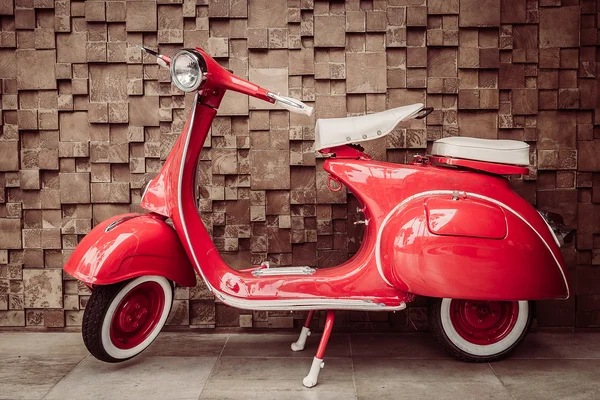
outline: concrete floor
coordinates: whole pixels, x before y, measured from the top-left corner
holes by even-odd
[[[300,383],[308,371],[319,339],[317,333],[311,337],[304,352],[294,354],[289,347],[295,336],[290,334],[229,334],[163,333],[147,351],[133,360],[119,364],[101,363],[88,354],[78,333],[40,333],[0,332],[0,399],[219,399],[269,400],[318,399],[434,399],[438,400],[465,399],[529,400],[540,399],[600,399],[600,333],[535,333],[530,335],[510,359],[492,364],[467,364],[450,359],[427,334],[340,334],[332,336],[318,386],[309,390]]]

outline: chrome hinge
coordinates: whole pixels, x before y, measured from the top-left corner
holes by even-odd
[[[452,200],[456,201],[460,199],[466,199],[467,197],[467,196],[466,192],[464,192],[454,191],[452,195]]]
[[[369,221],[368,219],[365,220],[359,220],[354,222],[354,225],[363,224],[368,227]]]

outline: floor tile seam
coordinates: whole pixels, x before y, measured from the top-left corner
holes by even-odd
[[[355,372],[353,355],[352,348],[351,336],[352,335],[348,334],[348,339],[350,356],[352,373],[352,379],[354,391],[354,398],[358,400],[358,393],[356,381],[356,376]]]
[[[307,356],[302,355],[280,356],[261,356],[257,355],[249,356],[239,355],[241,356],[229,355],[225,355],[218,357],[223,359],[236,358],[250,358],[254,359],[258,358],[271,359],[312,359],[315,357],[311,355],[305,355]],[[351,358],[348,354],[347,356],[327,356],[327,359],[338,359]],[[297,354],[296,352],[291,354]]]
[[[493,367],[491,363],[487,363],[490,368],[495,376],[498,380],[509,395],[510,395],[513,400],[516,400],[512,393],[505,384],[500,377]]]
[[[543,357],[529,358],[531,357],[515,358],[515,357],[505,359],[508,361],[530,361],[534,360],[549,361],[567,361],[574,360],[587,361],[591,361],[600,360],[600,357],[571,357],[567,356],[565,357],[560,357],[562,358],[554,357]]]
[[[224,351],[231,336],[232,335],[228,335],[218,356],[217,356],[213,365],[210,372],[207,377],[198,396],[197,400],[200,400],[205,389],[218,363],[221,358]]]
[[[64,380],[69,376],[90,356],[89,352],[88,354],[83,357],[74,367],[57,382],[53,385],[50,388],[40,399],[46,399],[50,392]]]

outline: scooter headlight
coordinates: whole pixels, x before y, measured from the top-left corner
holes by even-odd
[[[186,50],[184,49],[175,54],[175,55],[171,60],[171,66],[170,71],[172,82],[181,90],[185,92],[190,92],[201,87],[205,79],[205,73],[207,72],[206,63],[201,54],[194,50]]]

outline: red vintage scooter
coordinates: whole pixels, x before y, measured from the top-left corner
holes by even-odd
[[[149,213],[114,216],[98,225],[82,240],[63,269],[93,289],[83,317],[83,339],[88,349],[97,359],[115,363],[134,357],[148,347],[158,335],[169,314],[173,298],[173,282],[186,287],[196,285],[195,270],[218,300],[233,307],[256,310],[308,310],[308,317],[298,340],[291,347],[295,352],[303,349],[309,332],[309,324],[315,310],[327,310],[327,319],[317,352],[303,385],[315,386],[334,320],[334,310],[400,311],[418,295],[429,297],[429,326],[443,347],[457,359],[474,362],[486,362],[505,357],[524,339],[534,314],[532,300],[570,297],[560,245],[567,234],[558,215],[540,212],[512,191],[504,175],[528,173],[529,146],[524,142],[451,137],[435,141],[431,155],[418,157],[408,166],[374,161],[355,143],[385,137],[402,121],[426,117],[433,109],[415,104],[357,117],[316,120],[316,150],[329,156],[324,163],[330,190],[339,190],[343,184],[359,199],[365,231],[360,250],[349,260],[337,267],[316,269],[310,266],[275,267],[266,262],[248,270],[235,271],[225,264],[199,217],[194,186],[198,158],[225,91],[232,90],[278,105],[290,111],[311,116],[312,108],[300,101],[270,92],[227,71],[200,48],[179,51],[172,59],[147,49],[162,66],[169,66],[173,83],[184,92],[196,91],[190,115],[160,173],[144,189],[141,205]],[[170,217],[173,227],[165,221]]]

